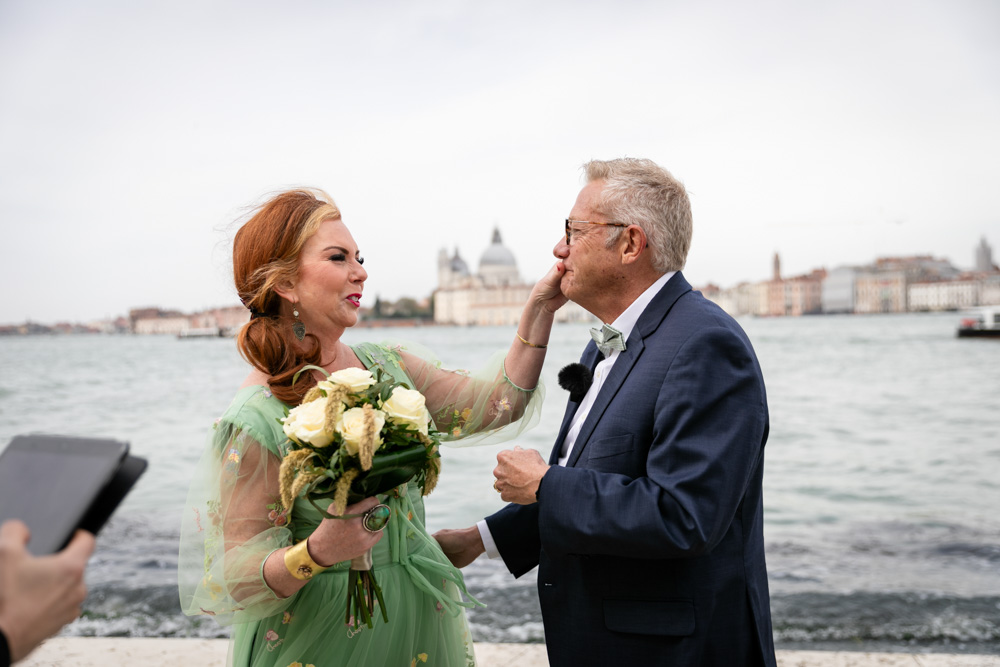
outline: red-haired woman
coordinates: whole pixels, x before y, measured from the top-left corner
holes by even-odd
[[[535,391],[555,310],[566,301],[558,289],[563,268],[558,264],[534,287],[510,349],[477,376],[444,370],[409,346],[347,345],[340,336],[356,322],[367,275],[359,249],[333,201],[321,191],[295,190],[279,194],[260,206],[235,236],[233,256],[235,285],[252,318],[238,335],[238,348],[253,368],[229,407],[217,422],[189,497],[183,525],[179,569],[182,608],[188,614],[209,614],[224,623],[233,623],[230,665],[409,665],[414,661],[437,665],[467,665],[475,662],[465,617],[462,578],[424,529],[423,502],[413,482],[394,496],[367,499],[347,508],[347,514],[360,514],[381,501],[390,504],[392,530],[370,533],[359,519],[327,520],[302,498],[287,508],[280,503],[278,471],[286,440],[280,421],[286,407],[296,406],[321,376],[304,374],[293,384],[294,373],[309,363],[330,371],[380,368],[425,394],[430,413],[448,437],[514,436],[527,428],[541,405],[540,391]],[[349,560],[371,549],[390,622],[376,616],[374,628],[344,624]],[[317,574],[301,579],[302,565]]]

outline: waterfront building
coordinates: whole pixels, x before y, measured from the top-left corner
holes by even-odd
[[[733,317],[737,317],[751,313],[752,309],[750,304],[752,284],[748,283],[741,283],[733,288],[721,289],[713,284],[695,288],[702,293],[705,298],[713,302]]]
[[[811,273],[786,279],[782,278],[780,272],[780,257],[775,253],[773,260],[773,276],[771,280],[754,283],[741,283],[733,288],[721,289],[714,285],[699,288],[703,295],[735,318],[744,315],[765,316],[798,316],[822,312],[822,287],[826,272],[823,268],[815,270]]]
[[[434,294],[434,322],[442,324],[492,326],[516,326],[534,283],[524,282],[519,273],[514,255],[503,243],[499,228],[494,228],[491,243],[481,256],[477,272],[473,274],[457,249],[450,256],[445,248],[440,250],[438,261],[438,287]],[[593,316],[571,301],[556,313],[556,321],[594,321]]]
[[[179,311],[165,310],[154,307],[130,309],[129,313],[129,320],[131,324],[131,331],[136,334],[149,335],[171,334],[175,335],[190,327],[188,317]]]
[[[961,272],[946,259],[941,259],[926,255],[897,257],[884,257],[876,259],[873,268],[877,271],[904,271],[912,280],[925,279],[950,280],[957,277]]]
[[[855,293],[858,268],[850,266],[842,266],[831,270],[827,274],[822,284],[821,301],[821,308],[824,313],[852,313],[855,309]]]
[[[794,277],[787,279],[773,280],[766,283],[766,307],[760,307],[756,314],[765,314],[771,316],[798,316],[819,313],[822,308],[822,286],[825,270],[820,269],[808,274]]]
[[[241,305],[208,309],[189,316],[189,329],[217,329],[227,335],[235,335],[244,324],[249,321],[250,311]]]
[[[767,283],[766,302],[762,309],[762,314],[770,316],[782,316],[787,314],[789,307],[785,284],[781,276],[781,264],[779,255],[776,251],[773,256],[772,265],[772,279]]]
[[[789,294],[786,289],[786,282],[780,279],[773,279],[767,283],[766,301],[763,314],[769,316],[783,316],[788,314],[790,304],[788,303]]]
[[[874,264],[863,268],[858,274],[855,292],[855,313],[875,313],[906,312],[911,309],[908,300],[910,284],[920,282],[949,281],[958,277],[961,272],[944,259],[938,259],[931,256],[911,256],[907,257],[890,257],[878,258]]]
[[[855,313],[888,313],[907,312],[907,277],[904,271],[882,271],[866,269],[858,273],[855,283]]]
[[[923,282],[914,283],[909,286],[908,301],[910,311],[934,311],[955,310],[974,307],[980,304],[980,281],[971,276],[967,278],[943,281]]]
[[[156,307],[132,309],[129,314],[132,333],[144,335],[176,335],[193,330],[205,331],[214,329],[226,335],[234,335],[249,319],[249,311],[241,305],[209,309],[192,314],[186,314],[176,311],[160,309]]]
[[[769,303],[770,291],[770,282],[766,282],[753,283],[746,286],[744,299],[740,299],[741,302],[745,303],[748,310],[746,312],[753,315],[762,316],[768,315],[770,311]]]
[[[995,271],[983,277],[980,288],[980,305],[988,306],[993,305],[1000,305],[1000,272]]]
[[[761,303],[757,298],[755,308],[751,313],[772,316],[798,316],[819,313],[822,307],[822,283],[826,273],[824,269],[817,269],[810,273],[786,279],[781,276],[780,256],[776,252],[773,258],[773,271],[772,278],[761,291],[766,303]]]
[[[734,312],[732,300],[730,296],[734,289],[721,290],[719,287],[713,284],[709,284],[706,286],[693,286],[694,290],[700,292],[705,298],[714,303],[731,315],[735,317],[738,313]]]
[[[992,250],[984,237],[981,237],[980,243],[975,249],[975,271],[980,272],[991,272],[995,270],[992,257]]]
[[[786,281],[786,299],[787,309],[785,314],[795,316],[820,313],[822,309],[822,286],[826,277],[826,270],[818,269],[809,274],[795,277]]]
[[[1000,271],[992,263],[992,250],[983,238],[977,249],[977,266],[990,266],[984,271],[962,273],[947,260],[926,255],[878,258],[873,264],[862,266],[840,266],[830,271],[816,269],[810,274],[789,278],[781,277],[781,261],[777,253],[772,257],[772,279],[756,283],[743,283],[731,288],[720,288],[712,284],[702,290],[705,295],[733,316],[750,314],[757,316],[794,316],[815,313],[884,313],[916,311],[952,310],[985,305],[1000,305]]]

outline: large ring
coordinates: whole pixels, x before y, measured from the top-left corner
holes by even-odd
[[[387,524],[391,514],[391,510],[389,506],[385,504],[378,504],[365,512],[362,516],[362,524],[365,530],[371,533],[376,533],[382,531]]]
[[[501,492],[498,486],[498,481],[500,480],[495,480],[493,486],[494,489],[499,493]]]

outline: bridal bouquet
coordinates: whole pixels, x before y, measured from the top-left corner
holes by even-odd
[[[290,510],[296,498],[305,497],[324,517],[345,519],[363,516],[364,527],[373,533],[381,530],[388,521],[390,510],[387,505],[378,505],[362,515],[344,515],[347,505],[392,489],[415,478],[425,496],[433,490],[440,470],[439,435],[430,425],[431,419],[422,394],[390,379],[383,379],[380,370],[377,377],[367,370],[349,368],[329,374],[317,366],[306,366],[300,371],[319,370],[328,376],[308,392],[300,405],[287,411],[281,422],[288,440],[279,475],[282,506]],[[370,551],[351,561],[346,615],[347,623],[353,615],[356,628],[362,619],[371,628],[376,598],[385,623],[388,619],[381,591],[373,574]],[[325,510],[316,503],[318,499],[333,499]]]

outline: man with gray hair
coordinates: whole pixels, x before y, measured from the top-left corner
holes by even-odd
[[[501,559],[516,578],[538,566],[538,587],[551,665],[614,664],[653,665],[775,665],[762,529],[763,454],[769,426],[765,389],[760,367],[748,337],[731,317],[693,290],[681,274],[691,241],[692,214],[684,186],[650,160],[622,159],[585,164],[587,180],[565,224],[565,235],[554,248],[562,296],[579,304],[607,324],[594,332],[578,364],[565,368],[560,378],[575,376],[564,419],[547,464],[536,451],[517,448],[499,453],[493,486],[510,505],[469,529],[441,531],[435,535],[452,562],[461,568],[484,552]],[[542,349],[548,341],[520,338],[525,345]]]

